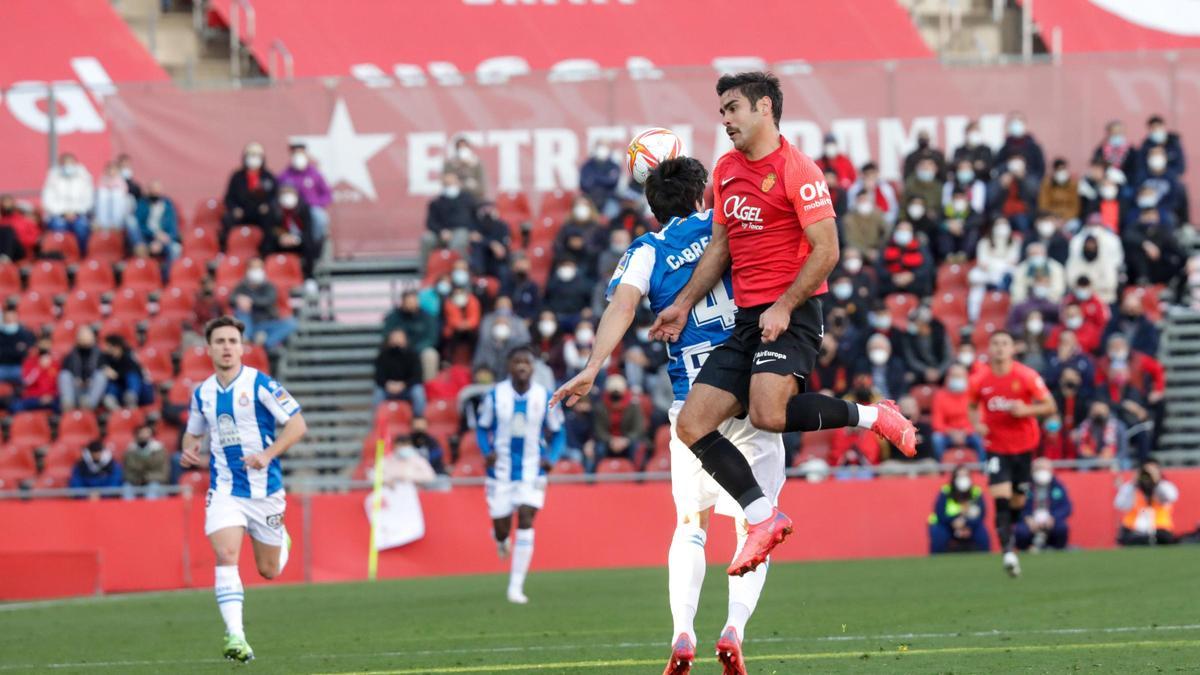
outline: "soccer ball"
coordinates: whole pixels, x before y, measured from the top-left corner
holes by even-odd
[[[650,173],[660,162],[683,155],[683,147],[681,139],[669,129],[656,127],[644,130],[635,136],[629,144],[627,155],[627,164],[630,174],[639,184],[644,182]]]

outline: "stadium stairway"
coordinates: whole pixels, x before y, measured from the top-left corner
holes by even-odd
[[[283,458],[283,466],[291,484],[314,490],[334,487],[344,482],[360,458],[363,439],[372,422],[373,366],[382,338],[380,332],[382,318],[392,307],[392,299],[402,286],[417,284],[416,261],[374,260],[324,261],[316,269],[321,295],[298,314],[298,326],[279,365],[278,375],[302,406],[309,429],[306,439]]]
[[[1157,454],[1162,460],[1185,464],[1200,464],[1200,311],[1172,305],[1166,318],[1160,349],[1160,357],[1165,365],[1167,383],[1165,420]]]

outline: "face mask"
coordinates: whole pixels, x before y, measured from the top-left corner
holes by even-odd
[[[972,481],[970,477],[966,475],[957,475],[954,480],[954,486],[956,490],[961,493],[966,493],[972,488]]]
[[[925,207],[919,204],[909,205],[907,210],[908,216],[914,220],[920,220],[925,214]]]
[[[973,365],[975,361],[975,354],[972,352],[960,352],[958,355],[957,360],[959,364],[965,367],[969,367]]]
[[[1056,230],[1054,221],[1044,220],[1037,223],[1037,230],[1041,238],[1048,239],[1052,237]]]
[[[259,155],[247,155],[245,158],[245,166],[252,170],[258,170],[263,164],[263,157]]]
[[[576,330],[575,337],[576,342],[586,345],[591,345],[594,338],[594,333],[592,329],[584,327]]]
[[[838,149],[838,145],[831,143],[829,144],[825,144],[824,149],[825,155],[829,157],[835,157],[839,154]]]
[[[1017,160],[1012,160],[1008,162],[1007,167],[1008,171],[1014,174],[1023,174],[1025,170],[1025,165],[1023,161]]]
[[[1089,419],[1093,423],[1099,425],[1106,423],[1106,417],[1103,415],[1091,415]]]
[[[291,166],[298,171],[303,171],[309,166],[309,160],[306,154],[302,153],[294,153],[291,157]]]
[[[474,154],[468,147],[464,146],[458,148],[456,153],[458,157],[461,161],[468,162],[474,159]]]
[[[1044,267],[1047,261],[1046,256],[1042,255],[1030,255],[1027,260],[1031,267],[1038,268]]]
[[[1032,287],[1032,292],[1035,298],[1040,299],[1046,299],[1049,294],[1049,289],[1044,286],[1037,285]]]
[[[594,154],[595,158],[603,162],[608,161],[611,157],[612,153],[611,149],[605,146],[600,146],[595,149]]]
[[[874,207],[872,203],[868,201],[864,202],[860,202],[855,205],[855,209],[858,214],[863,215],[868,215],[872,213],[874,209]]]
[[[959,393],[966,391],[967,383],[964,378],[949,378],[947,381],[947,387],[950,392]]]
[[[126,167],[120,170],[121,177],[127,180],[132,179],[133,175],[133,169]]]
[[[850,284],[840,283],[833,286],[833,293],[838,300],[844,301],[850,298],[853,292],[853,288]]]
[[[993,233],[996,239],[1003,240],[1007,240],[1011,234],[1011,227],[1006,224],[998,224],[993,227]]]
[[[589,220],[591,215],[591,210],[585,205],[576,205],[572,211],[573,216],[576,221],[583,222]]]
[[[890,315],[878,315],[872,318],[871,322],[873,327],[880,332],[886,332],[890,330],[892,322],[891,321]]]
[[[498,323],[493,327],[492,334],[496,341],[503,342],[507,340],[511,335],[511,329],[508,324]]]
[[[563,266],[558,269],[557,275],[560,280],[564,282],[571,282],[576,276],[577,272],[574,266]]]
[[[1049,485],[1052,479],[1052,472],[1049,470],[1041,469],[1033,472],[1032,476],[1035,483],[1042,486]]]
[[[1027,332],[1032,335],[1041,335],[1044,329],[1044,322],[1041,320],[1030,320],[1027,325]]]
[[[961,169],[956,172],[957,181],[961,184],[967,184],[972,182],[975,177],[974,171],[969,169]]]
[[[1112,146],[1121,146],[1125,144],[1125,138],[1123,134],[1111,134],[1107,142]]]
[[[265,274],[264,270],[257,268],[247,271],[246,279],[252,284],[262,284],[265,280]]]
[[[64,176],[71,177],[75,176],[78,172],[78,166],[73,164],[68,165],[64,165],[60,168]]]
[[[862,270],[862,260],[859,258],[848,258],[843,262],[843,266],[848,273],[852,274],[856,274]]]
[[[626,248],[626,244],[619,242],[611,242],[610,245],[610,251],[616,254],[623,253]]]
[[[1069,171],[1065,169],[1061,169],[1054,172],[1054,180],[1057,184],[1061,185],[1067,183],[1070,177]]]
[[[649,326],[644,328],[640,328],[636,330],[636,336],[639,341],[645,343],[650,342],[650,330]]]
[[[1067,328],[1071,330],[1077,330],[1083,325],[1083,321],[1082,317],[1075,316],[1073,317],[1068,317],[1064,322]]]
[[[1123,362],[1127,361],[1129,354],[1128,350],[1120,350],[1118,351],[1113,351],[1108,354],[1110,361],[1119,362]]]
[[[1147,209],[1154,208],[1157,204],[1158,198],[1154,195],[1147,194],[1138,197],[1137,202],[1138,206],[1143,209]]]
[[[969,146],[978,146],[983,144],[983,134],[976,130],[966,133],[966,141]]]
[[[963,199],[959,199],[952,202],[952,208],[955,213],[965,213],[969,211],[969,205],[967,201]]]
[[[285,209],[294,209],[298,204],[298,196],[294,193],[284,193],[280,195],[279,200],[280,206]]]
[[[913,233],[908,230],[897,230],[894,235],[894,239],[895,243],[902,247],[907,246],[913,241]]]
[[[0,330],[9,335],[14,334],[19,330],[19,323],[6,323],[1,325],[0,326]]]
[[[442,192],[445,197],[452,199],[456,198],[460,195],[461,191],[460,187],[456,185],[450,185],[444,187]]]
[[[868,352],[868,357],[871,363],[876,366],[881,366],[885,364],[890,357],[890,352],[885,349],[873,349]]]
[[[455,305],[459,307],[465,307],[468,303],[468,297],[466,293],[460,292],[453,295],[452,300]]]
[[[918,169],[916,173],[918,180],[924,182],[928,182],[933,181],[935,177],[935,173],[933,170],[925,169]]]
[[[1148,167],[1153,171],[1160,172],[1165,169],[1167,164],[1166,157],[1160,154],[1155,154],[1148,157],[1147,162]]]
[[[1102,186],[1100,192],[1103,199],[1108,200],[1116,199],[1118,193],[1118,189],[1115,185],[1107,184]]]
[[[549,320],[543,320],[538,322],[538,332],[542,337],[547,338],[553,336],[557,329],[556,322]]]
[[[444,296],[449,295],[452,289],[452,284],[448,281],[444,280],[436,283],[436,289],[439,295]]]
[[[459,286],[464,286],[468,284],[470,279],[469,271],[459,269],[453,271],[451,275],[451,280],[454,285]]]
[[[1061,421],[1056,418],[1052,418],[1047,420],[1044,426],[1046,431],[1050,433],[1058,433],[1061,429]]]
[[[1164,129],[1155,129],[1149,132],[1149,139],[1155,144],[1161,144],[1165,143],[1168,137],[1168,132]]]
[[[1011,136],[1020,137],[1024,135],[1026,130],[1025,128],[1025,124],[1022,120],[1014,119],[1008,124],[1008,131]]]

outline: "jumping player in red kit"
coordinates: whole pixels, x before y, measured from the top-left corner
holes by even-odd
[[[915,454],[915,429],[890,400],[870,407],[803,391],[803,382],[814,365],[824,331],[820,296],[827,292],[826,279],[839,260],[837,225],[828,187],[815,163],[781,136],[778,127],[782,111],[780,80],[768,73],[756,72],[723,76],[717,83],[722,121],[735,148],[719,159],[712,174],[714,197],[713,234],[691,278],[672,305],[661,311],[651,333],[655,338],[677,339],[690,312],[701,323],[714,300],[708,294],[731,263],[736,317],[732,337],[708,353],[678,417],[676,432],[718,484],[741,504],[750,529],[746,542],[727,572],[741,576],[766,561],[768,553],[791,532],[792,522],[765,498],[743,454],[716,429],[730,417],[748,413],[753,426],[766,432],[793,432],[855,426],[872,429],[909,455]]]
[[[1006,331],[997,331],[989,337],[987,366],[979,368],[969,381],[968,396],[972,421],[985,442],[988,453],[987,470],[990,492],[994,502],[995,529],[1003,548],[1003,567],[1013,577],[1019,576],[1020,569],[1014,543],[1013,526],[1020,517],[1030,484],[1033,455],[1041,440],[1039,418],[1056,414],[1056,404],[1042,378],[1035,370],[1014,360],[1014,339]]]

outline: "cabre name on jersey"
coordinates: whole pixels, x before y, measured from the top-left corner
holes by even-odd
[[[677,270],[686,264],[697,262],[701,257],[709,242],[712,237],[704,236],[697,241],[691,243],[689,247],[678,252],[678,254],[671,254],[666,257],[666,264],[673,270]]]

